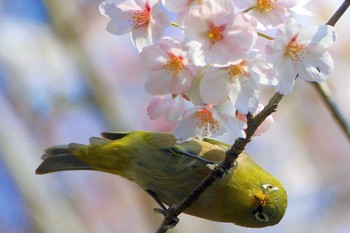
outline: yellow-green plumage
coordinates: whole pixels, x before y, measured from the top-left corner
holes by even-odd
[[[42,163],[36,171],[37,175],[56,171],[88,169],[112,173],[119,175],[135,182],[144,190],[153,192],[163,202],[168,205],[176,204],[190,193],[211,171],[208,167],[206,162],[198,159],[192,158],[179,152],[183,151],[215,162],[222,161],[229,146],[220,142],[212,140],[193,140],[180,144],[176,144],[176,140],[172,134],[137,131],[126,133],[103,133],[104,139],[98,138],[91,138],[90,145],[70,144],[66,146],[57,146],[47,149]],[[263,227],[277,224],[284,215],[287,204],[287,195],[280,182],[257,165],[248,154],[243,153],[237,158],[236,165],[228,174],[214,182],[185,212],[189,214],[214,221],[229,222],[248,227]],[[178,149],[174,151],[174,145]]]

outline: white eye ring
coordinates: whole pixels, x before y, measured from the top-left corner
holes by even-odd
[[[270,192],[278,190],[279,188],[270,184],[263,184],[262,187],[268,192]]]
[[[255,219],[256,219],[261,222],[268,222],[269,220],[269,219],[268,215],[267,215],[261,211],[258,211],[254,213],[254,215]]]

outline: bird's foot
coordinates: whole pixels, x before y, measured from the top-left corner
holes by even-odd
[[[219,179],[220,178],[225,177],[223,176],[231,172],[234,167],[236,166],[236,162],[235,162],[233,167],[232,167],[228,169],[224,167],[221,167],[219,163],[217,164],[208,164],[206,165],[210,170],[215,171],[214,177]]]
[[[167,224],[163,226],[164,228],[169,229],[173,228],[178,224],[179,220],[179,218],[175,216],[173,216],[172,211],[173,207],[169,207],[168,209],[158,208],[154,208],[154,211],[157,213],[161,214],[166,218],[163,220],[167,222]]]

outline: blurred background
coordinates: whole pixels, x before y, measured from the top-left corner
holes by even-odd
[[[145,112],[150,97],[143,89],[145,75],[139,63],[138,56],[129,39],[129,35],[115,36],[105,31],[108,20],[99,13],[98,8],[101,0],[0,0],[0,233],[103,233],[128,232],[153,233],[161,221],[161,217],[152,212],[156,204],[135,184],[113,175],[89,171],[66,172],[40,176],[33,174],[39,164],[43,149],[52,145],[74,142],[87,143],[90,136],[98,136],[101,131],[119,131],[139,129],[157,131],[171,131],[174,127],[163,120],[150,121]],[[296,90],[284,99],[275,115],[276,126],[250,144],[247,150],[260,165],[282,181],[289,194],[289,205],[286,215],[279,225],[263,229],[248,229],[225,223],[216,223],[182,214],[178,226],[169,232],[219,233],[282,232],[326,232],[341,233],[350,232],[350,144],[335,122],[312,85],[298,80]],[[350,60],[350,35],[348,27],[350,12],[346,12],[336,26],[338,36],[337,43],[330,49],[337,68],[328,83],[335,99],[346,116],[350,120],[349,68]],[[314,12],[314,16],[302,19],[305,24],[321,24],[326,22],[343,1],[310,1],[306,8]],[[263,98],[266,104],[268,95]]]

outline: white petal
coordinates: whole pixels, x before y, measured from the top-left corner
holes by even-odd
[[[213,68],[204,74],[204,76],[200,83],[200,92],[203,102],[208,104],[217,105],[225,101],[228,97],[232,89],[232,85],[228,80],[228,79],[225,75],[225,71],[221,70],[218,68]]]
[[[150,71],[145,84],[145,90],[149,93],[153,94],[154,95],[161,95],[169,93],[169,83],[171,79],[171,76],[164,70],[158,70],[156,71]]]
[[[236,6],[241,9],[246,9],[255,5],[256,5],[256,0],[235,0],[233,1],[235,5]]]
[[[178,142],[182,142],[193,139],[196,135],[196,125],[198,121],[198,119],[192,114],[190,114],[186,116],[181,120],[176,123],[176,126],[174,130],[174,135]]]
[[[200,42],[196,41],[193,41],[186,43],[186,45],[189,49],[189,57],[191,61],[192,61],[194,65],[199,66],[204,66],[206,65],[205,58],[203,52],[202,45]]]
[[[232,103],[236,106],[237,101],[238,97],[239,94],[241,90],[241,86],[239,82],[237,82],[232,86],[231,91],[229,94],[229,98]]]
[[[103,1],[99,6],[99,10],[102,15],[104,15],[110,19],[114,18],[118,13],[116,13],[120,11],[116,6],[116,4],[112,1]]]
[[[275,124],[272,115],[269,115],[262,123],[257,129],[254,133],[254,136],[259,136],[264,133],[272,126]],[[259,103],[258,111],[257,109],[256,114],[260,113],[263,110],[264,106],[260,104]]]
[[[248,72],[251,74],[252,78],[256,80],[256,82],[265,85],[276,85],[278,81],[275,77],[276,73],[274,69],[263,59],[261,57],[253,59],[248,67]]]
[[[276,87],[277,92],[284,95],[290,94],[292,92],[295,82],[295,80],[297,73],[292,61],[290,58],[285,58],[287,59],[281,60],[277,65],[276,63],[276,67],[278,67],[278,72],[277,77],[276,77],[279,81]]]
[[[279,28],[278,28],[274,41],[278,42],[279,46],[283,45],[283,47],[284,47],[292,40],[294,36],[300,32],[301,28],[301,27],[297,20],[293,18],[291,18],[288,23],[283,26]],[[280,48],[274,48],[277,50]],[[283,50],[284,53],[284,48]]]
[[[220,104],[215,106],[215,108],[218,112],[233,116],[235,116],[236,112],[236,108],[235,108],[233,103],[228,99],[227,100]]]
[[[179,119],[186,109],[188,109],[191,107],[192,107],[190,102],[185,99],[181,96],[180,95],[175,98],[173,98],[172,105],[170,110],[166,115],[168,121],[175,121]]]
[[[171,106],[169,105],[171,104],[169,100],[170,97],[171,99],[171,95],[165,95],[163,96],[154,96],[151,100],[147,108],[147,112],[151,120],[157,119],[158,118],[167,112],[168,112]]]
[[[148,32],[149,25],[143,25],[142,26],[135,28],[134,29],[131,34],[133,43],[140,53],[145,47],[152,45],[152,41]]]
[[[253,113],[257,110],[259,102],[259,98],[260,92],[258,88],[258,85],[252,80],[248,81],[244,83],[240,92],[237,99],[236,105],[235,105],[238,111],[244,114],[247,114],[248,112]]]
[[[221,121],[222,121],[226,128],[226,132],[227,132],[235,137],[233,138],[239,138],[237,137],[245,138],[246,136],[246,135],[243,129],[247,128],[246,127],[246,125],[244,122],[240,121],[235,118],[231,116],[226,114],[218,113],[220,117]]]
[[[162,0],[164,6],[171,11],[175,12],[179,12],[183,10],[184,10],[188,3],[188,0],[175,0],[177,1],[171,0]]]
[[[165,64],[167,61],[168,55],[157,43],[156,45],[145,47],[140,54],[140,60],[146,69],[157,69],[155,68],[161,69],[163,64]]]
[[[207,13],[209,12],[205,13],[203,11],[207,10],[202,7],[196,6],[194,6],[185,18],[184,21],[183,25],[184,33],[187,35],[198,34],[205,33],[208,29],[207,22],[203,20],[201,16],[206,16],[206,17],[211,14]]]
[[[193,76],[189,71],[185,70],[186,71],[181,71],[178,76],[173,76],[169,82],[169,89],[171,93],[176,94],[180,94],[186,92],[187,92],[191,85]]]
[[[190,98],[191,102],[192,102],[196,105],[203,105],[204,103],[201,97],[200,92],[200,83],[204,75],[204,71],[200,70],[199,71],[194,77],[192,81],[192,83],[191,87],[187,93]]]
[[[286,8],[281,6],[278,4],[276,8],[274,8],[267,12],[263,12],[258,9],[254,9],[253,12],[253,16],[257,18],[261,24],[262,24],[268,28],[275,27],[276,27],[287,22],[290,17],[290,14]]]
[[[167,14],[166,14],[160,1],[153,6],[152,5],[151,14],[151,19],[149,31],[152,42],[155,42],[160,39],[163,35],[164,29],[172,24],[171,23],[171,22]]]
[[[107,26],[106,30],[111,33],[117,35],[122,35],[130,32],[133,30],[133,26],[130,22],[130,21],[126,19],[127,20],[121,19],[112,19],[107,25]]]
[[[303,28],[300,32],[297,39],[299,41],[306,44],[311,43],[319,45],[325,47],[323,48],[327,48],[330,46],[335,42],[336,38],[336,33],[334,27],[327,25],[321,25],[317,26],[311,26]]]
[[[308,59],[303,59],[303,61],[302,65],[297,68],[303,68],[305,69],[305,73],[301,73],[300,69],[298,69],[298,73],[302,79],[306,80],[307,81],[313,81],[320,82],[326,80],[329,74],[331,74],[334,70],[334,64],[333,60],[331,56],[328,52],[325,52],[317,57],[313,57]]]
[[[143,10],[146,2],[145,0],[126,0],[120,1],[122,0],[111,0],[114,1],[117,6],[124,11],[128,11]]]
[[[147,111],[148,114],[151,120],[153,120],[160,117],[160,116],[165,115],[167,121],[172,122],[178,120],[183,113],[186,109],[186,108],[190,107],[189,101],[188,101],[181,96],[179,95],[174,98],[171,94],[166,94],[168,95],[163,95],[159,96],[159,95],[153,97],[148,106]]]
[[[311,0],[299,0],[299,1],[296,6],[293,7],[289,10],[291,11],[293,16],[294,16],[295,19],[296,17],[296,15],[313,16],[313,15],[312,11],[309,10],[303,7]]]
[[[286,42],[279,37],[276,37],[276,39],[271,41],[267,43],[265,49],[266,57],[267,61],[273,64],[280,60],[284,55],[286,47]]]

